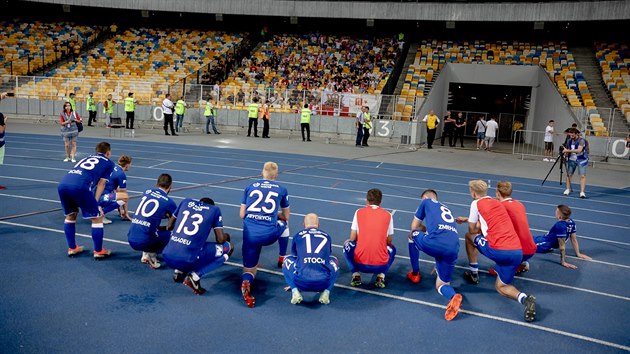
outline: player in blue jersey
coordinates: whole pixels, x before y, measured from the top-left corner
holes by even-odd
[[[76,245],[76,216],[80,207],[84,219],[91,219],[92,225],[92,237],[94,245],[93,255],[96,260],[111,256],[111,251],[103,248],[103,215],[98,205],[98,201],[113,170],[115,164],[108,159],[111,155],[111,145],[105,141],[96,145],[96,153],[81,160],[64,176],[58,186],[58,192],[65,216],[64,231],[68,245],[67,256],[74,256],[84,251],[84,247]]]
[[[202,198],[199,202],[188,197],[180,203],[175,212],[176,219],[171,237],[163,252],[164,260],[168,266],[176,270],[173,276],[174,282],[180,282],[183,278],[183,283],[192,289],[195,294],[200,295],[207,291],[201,287],[200,278],[223,264],[228,260],[233,250],[229,234],[223,232],[222,216],[219,208],[214,205],[214,201],[209,198]],[[210,233],[213,228],[216,242],[206,242]]]
[[[128,233],[128,242],[133,249],[143,252],[141,262],[147,264],[154,269],[158,269],[161,265],[157,258],[157,254],[162,252],[169,240],[174,219],[173,214],[177,207],[175,203],[168,197],[172,184],[172,177],[168,174],[161,174],[158,178],[156,188],[146,190],[142,197],[133,217]],[[160,226],[162,218],[169,218],[168,226]]]
[[[292,292],[291,304],[299,304],[304,299],[300,291],[320,292],[319,303],[330,304],[330,292],[334,286],[339,270],[339,263],[336,257],[332,256],[332,241],[329,235],[320,229],[318,215],[311,213],[304,216],[304,228],[293,237],[292,250],[292,255],[286,256],[283,265],[283,275]]]
[[[255,299],[250,292],[256,273],[256,268],[259,260],[262,247],[278,241],[279,245],[279,265],[281,266],[287,251],[289,234],[288,223],[290,213],[288,193],[286,189],[275,181],[278,175],[278,165],[273,162],[265,162],[262,172],[263,179],[257,181],[245,188],[239,215],[243,220],[243,243],[242,247],[243,257],[243,269],[241,289],[243,297],[248,307],[254,307]]]
[[[104,191],[99,200],[99,205],[102,209],[104,215],[114,210],[118,209],[121,217],[127,220],[132,220],[128,213],[128,206],[127,179],[125,172],[129,170],[131,166],[132,158],[127,155],[121,155],[118,161],[118,165],[114,167],[114,169],[107,183]],[[103,217],[103,224],[110,224],[113,222],[105,217]]]
[[[570,239],[576,254],[576,257],[587,260],[592,260],[592,258],[586,255],[581,253],[577,239],[576,232],[576,227],[574,221],[570,218],[572,211],[567,205],[558,205],[556,210],[555,215],[558,220],[546,235],[538,236],[534,236],[534,241],[536,244],[536,253],[546,253],[550,252],[554,249],[560,249],[560,262],[562,266],[572,269],[576,269],[578,267],[567,262],[566,261],[566,241]]]
[[[419,283],[421,279],[419,272],[419,256],[421,251],[435,258],[437,275],[435,286],[438,292],[449,301],[445,314],[445,319],[449,321],[457,316],[462,300],[461,294],[457,294],[450,283],[459,252],[459,239],[456,227],[455,218],[449,208],[439,202],[437,198],[437,192],[428,188],[421,195],[422,201],[415,213],[411,226],[411,232],[409,236],[409,251],[412,270],[406,276],[414,283]]]

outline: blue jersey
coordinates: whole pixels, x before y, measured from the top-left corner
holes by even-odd
[[[569,218],[570,219],[557,221],[545,236],[537,236],[533,238],[539,249],[539,245],[543,245],[547,248],[551,248],[555,249],[559,248],[558,239],[562,238],[566,241],[571,235],[571,234],[576,233],[576,228],[575,224],[573,220]]]
[[[170,239],[163,253],[168,255],[169,260],[191,263],[196,261],[205,244],[208,237],[213,228],[223,228],[221,212],[218,207],[188,198],[180,203],[175,213],[177,219]],[[218,245],[218,250],[223,251],[222,245]]]
[[[104,154],[99,153],[87,157],[79,161],[62,179],[60,183],[65,189],[86,190],[94,191],[95,186],[97,185],[100,179],[104,179],[108,180],[114,168],[114,163],[107,158]]]
[[[330,278],[335,271],[329,260],[332,253],[332,244],[331,237],[325,232],[317,228],[308,228],[299,232],[293,237],[292,250],[292,254],[297,256],[296,265],[296,277],[304,280],[316,282]]]
[[[158,188],[146,190],[134,214],[128,234],[129,240],[140,243],[146,241],[147,237],[151,237],[155,236],[161,220],[169,214],[173,214],[177,207],[175,203],[169,198],[166,192]]]
[[[117,190],[118,188],[125,189],[127,188],[126,183],[126,175],[122,167],[117,165],[114,168],[107,183],[103,194],[107,194]]]
[[[260,180],[246,187],[243,197],[242,202],[246,207],[244,221],[250,227],[260,226],[261,230],[270,227],[275,228],[278,220],[278,211],[282,208],[289,208],[289,203],[288,192],[285,188],[274,181],[266,180]]]
[[[459,245],[459,240],[454,217],[449,209],[439,202],[431,199],[424,199],[416,211],[415,218],[423,221],[427,229],[427,237],[433,239],[437,242],[450,245],[455,244]]]

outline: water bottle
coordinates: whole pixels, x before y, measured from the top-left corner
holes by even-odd
[[[491,188],[491,181],[489,178],[487,181],[488,188]]]

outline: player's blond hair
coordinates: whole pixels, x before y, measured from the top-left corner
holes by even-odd
[[[262,172],[262,175],[264,179],[268,179],[272,180],[276,178],[278,174],[278,165],[274,162],[265,162]]]
[[[510,197],[512,193],[512,186],[510,182],[508,181],[499,181],[497,184],[496,189],[503,198]]]
[[[488,186],[486,182],[482,180],[472,180],[468,183],[470,190],[470,191],[474,192],[477,196],[482,197],[487,196]]]

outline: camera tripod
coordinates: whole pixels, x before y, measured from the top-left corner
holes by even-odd
[[[559,168],[560,169],[559,184],[562,185],[563,183],[563,168],[565,164],[565,155],[561,150],[553,165],[552,166],[544,179],[541,184],[541,185],[545,185],[544,184],[557,164],[559,163],[557,162],[561,162]]]

